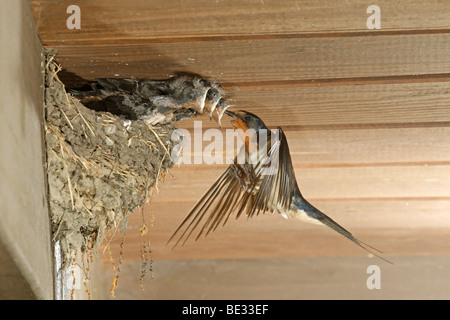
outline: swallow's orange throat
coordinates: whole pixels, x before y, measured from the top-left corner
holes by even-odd
[[[234,119],[230,121],[232,125],[235,129],[242,129],[244,132],[248,130],[248,128],[245,122],[240,119]]]
[[[238,118],[235,119],[231,120],[231,122],[233,126],[236,130],[238,130],[239,135],[244,143],[246,147],[247,150],[249,150],[251,141],[256,141],[255,138],[255,132],[251,130],[249,132],[249,128],[245,122]]]

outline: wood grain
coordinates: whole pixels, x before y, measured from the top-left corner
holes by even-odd
[[[54,1],[50,0],[33,0],[32,4],[44,44],[53,46],[58,44],[84,42],[114,41],[144,39],[148,40],[178,37],[177,41],[194,36],[201,37],[224,37],[245,35],[258,36],[274,35],[331,34],[336,33],[340,35],[350,32],[369,32],[365,22],[370,15],[366,13],[368,6],[375,3],[364,0],[355,1],[339,0],[334,1],[322,0],[317,1],[295,0],[280,1],[272,0],[238,0],[216,1],[203,0],[181,1],[159,1],[135,0],[132,5],[123,1],[95,0],[77,0],[76,4],[81,8],[82,24],[81,30],[67,30],[66,19],[70,16],[65,12],[68,6],[74,4],[71,0]],[[404,0],[394,1],[385,0],[375,2],[381,9],[382,31],[439,30],[449,28],[448,19],[450,8],[446,2],[437,0],[427,1],[425,6],[422,1],[412,1]]]
[[[69,1],[31,0],[43,45],[58,48],[57,60],[65,70],[59,75],[68,87],[101,77],[164,79],[178,72],[192,72],[220,82],[229,92],[229,101],[234,107],[256,113],[271,127],[282,126],[286,131],[298,180],[304,196],[360,238],[391,255],[450,255],[448,238],[450,201],[450,28],[449,23],[450,7],[446,1],[432,0],[425,4],[419,0],[379,1],[354,0],[318,1],[295,0],[159,1],[135,0],[132,5],[124,1],[92,0]],[[183,217],[225,167],[220,165],[185,165],[170,172],[159,186],[160,191],[144,209],[145,222],[150,228],[148,238],[139,235],[142,218],[141,211],[134,212],[129,219],[124,259],[140,260],[142,241],[150,241],[154,259],[210,259],[343,256],[367,255],[364,251],[331,230],[317,226],[286,221],[277,216],[264,215],[250,221],[234,221],[206,239],[171,252],[164,244]],[[68,30],[66,7],[72,4],[80,5],[82,15],[81,30]],[[367,7],[373,4],[380,5],[382,30],[367,30]],[[194,120],[203,119],[203,128],[218,128],[205,117],[178,123],[179,127],[192,130]],[[122,235],[117,234],[110,244],[115,254],[119,252]],[[225,129],[231,125],[224,121]]]
[[[325,227],[287,220],[277,215],[262,215],[249,220],[244,219],[230,220],[228,224],[206,238],[202,238],[195,242],[191,240],[182,247],[173,250],[165,243],[192,206],[192,202],[177,202],[170,205],[164,202],[155,201],[146,206],[145,224],[150,228],[148,238],[139,235],[139,229],[142,224],[141,212],[134,212],[130,217],[124,245],[127,260],[141,260],[140,244],[148,239],[151,243],[154,260],[177,259],[218,259],[291,257],[350,256],[365,256],[367,253],[337,233]],[[450,200],[428,201],[411,200],[405,201],[357,201],[318,201],[317,205],[356,236],[383,251],[386,257],[397,255],[415,255],[450,254],[448,238]],[[123,236],[117,233],[110,244],[116,259],[120,250],[119,246]],[[103,259],[108,260],[107,256],[103,254]]]
[[[422,127],[418,128],[387,128],[365,129],[293,130],[284,130],[289,144],[292,160],[296,168],[335,167],[378,166],[437,165],[450,162],[450,138],[450,127]],[[185,147],[184,152],[185,160],[179,170],[203,170],[212,166],[205,166],[206,162],[201,157],[213,156],[217,155],[217,161],[213,164],[221,164],[233,159],[237,149],[237,141],[226,143],[226,130],[215,132],[224,136],[220,148],[214,149],[215,155],[206,152],[205,148],[215,142],[204,139],[201,145],[202,154],[195,152],[193,139],[197,139],[194,131],[190,130],[191,143]],[[203,168],[194,165],[198,160],[193,159],[196,155],[200,157],[199,161]]]
[[[306,198],[314,200],[323,199],[378,199],[382,198],[395,199],[417,198],[446,199],[450,198],[449,192],[450,188],[450,165],[436,165],[371,166],[359,167],[328,167],[306,168],[295,168],[295,173],[302,193]],[[192,171],[186,168],[171,172],[175,177],[166,177],[166,184],[162,185],[161,189],[168,188],[170,192],[158,195],[158,200],[171,202],[176,201],[189,200],[195,202],[223,171],[225,166],[212,168],[201,166]],[[186,188],[186,181],[189,181],[189,188]]]
[[[224,84],[231,83],[239,87],[239,82],[281,81],[368,77],[377,77],[431,74],[437,75],[450,74],[450,60],[448,56],[450,45],[450,32],[449,34],[411,35],[400,35],[371,37],[363,36],[331,38],[266,39],[248,40],[216,41],[188,43],[181,42],[137,45],[132,43],[119,45],[72,46],[68,45],[56,46],[59,51],[57,59],[67,72],[88,80],[92,80],[98,77],[131,77],[153,79],[166,78],[178,72],[186,72],[199,73],[205,77],[214,79]]]
[[[264,88],[245,90],[231,89],[229,101],[235,110],[242,109],[259,115],[269,127],[280,127],[299,130],[316,129],[324,130],[341,128],[346,129],[366,127],[401,126],[409,127],[413,126],[421,127],[428,123],[444,126],[449,126],[450,116],[450,82],[440,82],[436,83],[415,83],[331,86],[280,88]],[[206,116],[180,122],[175,125],[181,128],[193,128],[195,121],[202,121],[202,128],[218,128],[217,124]],[[224,118],[223,126],[228,126],[228,121]]]

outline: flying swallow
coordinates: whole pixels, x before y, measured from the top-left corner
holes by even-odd
[[[302,195],[296,180],[286,136],[280,127],[274,132],[268,129],[262,120],[254,114],[244,111],[233,112],[226,109],[225,114],[231,117],[233,128],[238,129],[244,142],[242,148],[232,164],[223,172],[197,202],[167,242],[175,241],[174,247],[180,244],[184,244],[196,230],[196,240],[202,236],[206,236],[220,225],[224,225],[232,215],[237,219],[243,214],[249,218],[264,212],[277,212],[287,219],[292,219],[327,226],[336,231],[370,253],[389,263],[393,263],[373,251],[382,252],[356,238],[348,231],[328,216],[308,202]]]

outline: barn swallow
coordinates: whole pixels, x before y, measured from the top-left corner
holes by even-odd
[[[292,219],[327,226],[336,231],[370,253],[389,263],[389,261],[374,252],[379,250],[355,238],[352,234],[307,201],[302,195],[297,183],[286,137],[283,131],[279,126],[275,132],[268,129],[262,120],[254,114],[244,111],[233,112],[226,109],[225,114],[231,117],[232,126],[239,131],[244,142],[240,151],[234,161],[217,179],[194,206],[170,238],[168,243],[177,237],[174,248],[180,243],[184,244],[194,231],[198,230],[196,241],[201,235],[205,236],[216,229],[220,224],[224,225],[231,216],[235,215],[236,219],[243,214],[249,218],[260,213],[269,212],[277,212],[287,219]]]
[[[195,75],[180,75],[167,80],[149,80],[106,78],[98,79],[92,83],[89,90],[69,90],[72,94],[79,98],[84,105],[97,111],[106,111],[131,120],[142,120],[151,125],[160,124],[166,124],[200,114],[206,111],[210,118],[214,118],[219,124],[223,114],[222,109],[217,107],[226,104],[223,100],[225,92],[218,83],[207,80]]]

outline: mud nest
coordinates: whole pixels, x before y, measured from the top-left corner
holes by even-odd
[[[107,232],[122,232],[126,229],[128,214],[148,201],[153,192],[164,175],[173,165],[170,155],[174,146],[171,137],[175,128],[170,125],[151,127],[141,121],[126,120],[106,112],[96,112],[87,108],[67,92],[57,75],[61,68],[53,61],[54,53],[48,53],[45,68],[45,123],[49,201],[54,242],[59,240],[64,267],[75,260],[74,256],[79,252],[94,251],[104,239]]]

